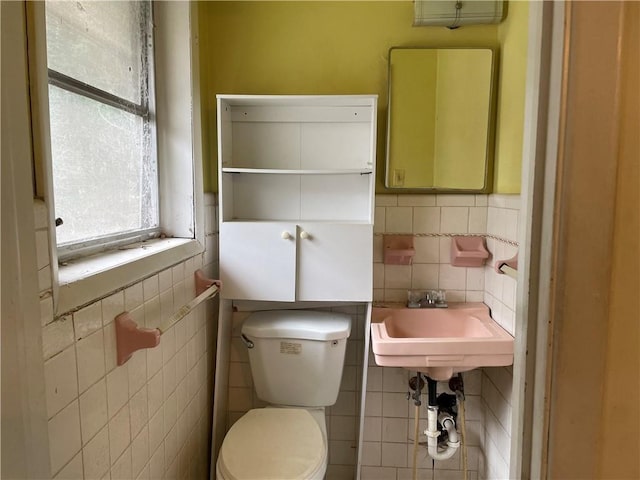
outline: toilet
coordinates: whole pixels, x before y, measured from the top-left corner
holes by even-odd
[[[351,327],[351,318],[345,314],[304,310],[278,310],[252,313],[242,325],[242,338],[248,349],[252,376],[258,398],[269,403],[268,407],[250,410],[235,423],[227,433],[220,449],[216,466],[216,479],[221,480],[320,480],[324,478],[328,461],[328,453],[325,408],[336,403],[341,381],[347,340]]]

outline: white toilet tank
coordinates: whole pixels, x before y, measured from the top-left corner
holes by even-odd
[[[254,385],[258,397],[264,401],[277,405],[308,407],[321,407],[333,405],[337,400],[343,369],[347,339],[350,333],[351,319],[348,315],[338,313],[303,310],[278,310],[252,313],[242,325],[242,336],[254,345],[248,351]]]

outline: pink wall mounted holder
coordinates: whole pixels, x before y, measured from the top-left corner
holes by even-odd
[[[482,267],[489,256],[489,252],[486,248],[484,238],[479,236],[454,236],[452,238],[450,260],[451,265],[461,267]]]
[[[384,264],[391,265],[411,265],[415,254],[414,241],[414,235],[384,235],[383,241],[384,253]]]

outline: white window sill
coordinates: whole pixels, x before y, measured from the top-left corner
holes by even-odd
[[[58,268],[58,289],[57,314],[63,314],[102,298],[119,289],[137,282],[169,267],[203,252],[204,248],[199,241],[192,239],[173,238],[152,240],[133,246],[70,261]]]

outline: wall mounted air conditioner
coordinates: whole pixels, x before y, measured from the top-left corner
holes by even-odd
[[[414,0],[414,26],[446,26],[450,28],[456,28],[463,25],[484,24],[494,24],[499,23],[503,20],[504,8],[504,0]]]

